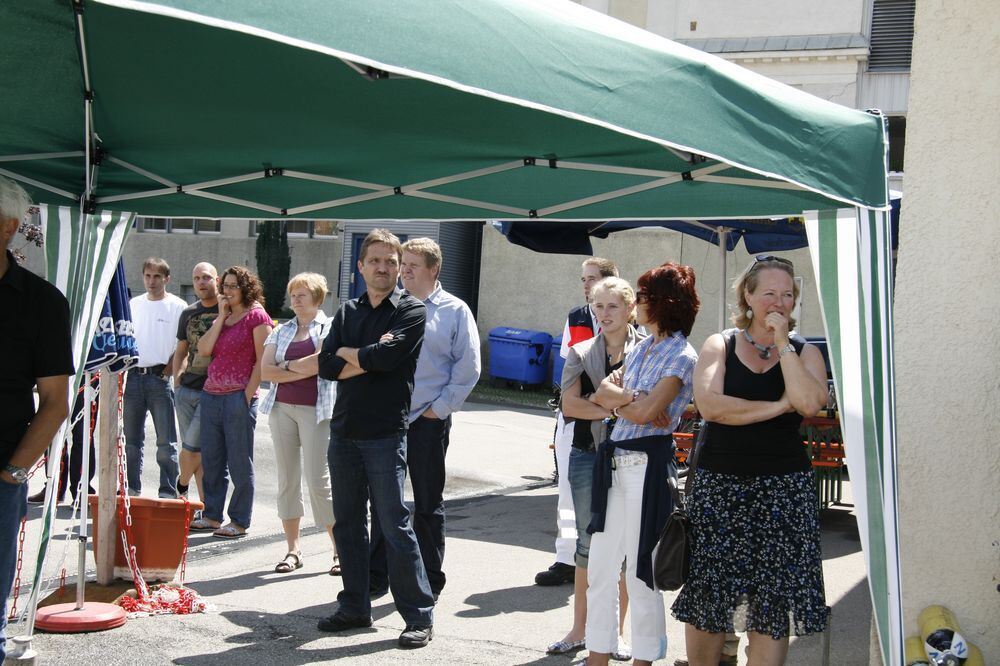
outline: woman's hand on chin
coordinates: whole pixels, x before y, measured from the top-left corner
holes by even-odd
[[[779,349],[787,345],[789,341],[789,321],[783,314],[776,312],[770,312],[765,316],[764,323],[766,330],[774,333],[774,343]]]

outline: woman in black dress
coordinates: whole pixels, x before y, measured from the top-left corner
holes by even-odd
[[[748,631],[751,664],[784,664],[790,634],[798,636],[824,631],[829,613],[824,594],[815,478],[799,430],[803,416],[813,416],[827,401],[826,370],[820,351],[789,332],[795,322],[790,318],[798,295],[792,263],[779,257],[758,256],[736,282],[739,309],[733,320],[737,327],[710,337],[703,346],[694,374],[694,399],[709,428],[699,460],[689,511],[694,529],[691,573],[672,608],[675,617],[686,623],[686,648],[690,666],[717,665],[727,631]]]

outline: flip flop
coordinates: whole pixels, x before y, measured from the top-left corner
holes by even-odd
[[[217,538],[228,539],[239,539],[247,536],[246,531],[231,522],[218,528],[213,532],[213,536]]]
[[[339,562],[339,558],[335,557],[334,563],[331,567],[329,571],[329,575],[334,576],[342,576],[341,566]]]
[[[303,560],[301,555],[301,551],[289,551],[284,557],[275,567],[274,570],[277,573],[288,573],[302,567],[303,565]]]
[[[211,532],[220,529],[220,525],[214,525],[202,516],[191,521],[188,529],[193,532]]]

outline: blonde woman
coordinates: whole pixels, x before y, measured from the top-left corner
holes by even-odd
[[[575,566],[573,625],[564,638],[548,646],[547,653],[553,655],[575,652],[584,647],[587,616],[587,581],[591,536],[587,531],[591,521],[591,499],[594,466],[597,456],[597,448],[612,433],[612,426],[605,421],[611,417],[611,411],[589,400],[604,379],[623,366],[627,356],[645,336],[630,324],[635,308],[635,294],[628,282],[617,277],[605,277],[591,288],[591,308],[601,329],[597,336],[570,346],[561,381],[561,407],[566,423],[574,423],[572,447],[569,457],[568,480],[571,488],[577,533]],[[625,662],[631,658],[631,649],[621,635],[628,601],[625,585],[620,583],[618,604],[619,638],[611,657]]]
[[[333,563],[329,575],[339,575],[340,571],[332,530],[334,521],[329,470],[326,459],[329,439],[329,423],[335,398],[335,383],[318,377],[317,354],[329,329],[329,318],[320,308],[327,294],[327,282],[322,275],[307,272],[296,275],[289,282],[287,291],[295,317],[276,328],[264,343],[262,377],[274,386],[262,402],[261,413],[268,415],[275,450],[278,475],[278,511],[286,538],[287,552],[274,568],[277,573],[287,573],[303,567],[303,559],[300,546],[300,525],[304,510],[301,482],[304,467],[313,517],[317,526],[322,526],[330,536],[333,547]]]

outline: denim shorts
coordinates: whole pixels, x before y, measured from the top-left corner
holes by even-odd
[[[594,464],[596,459],[596,451],[586,451],[579,448],[573,447],[570,452],[568,476],[573,501],[577,532],[575,562],[576,566],[586,569],[588,564],[591,536],[587,531],[592,516],[591,503]]]

